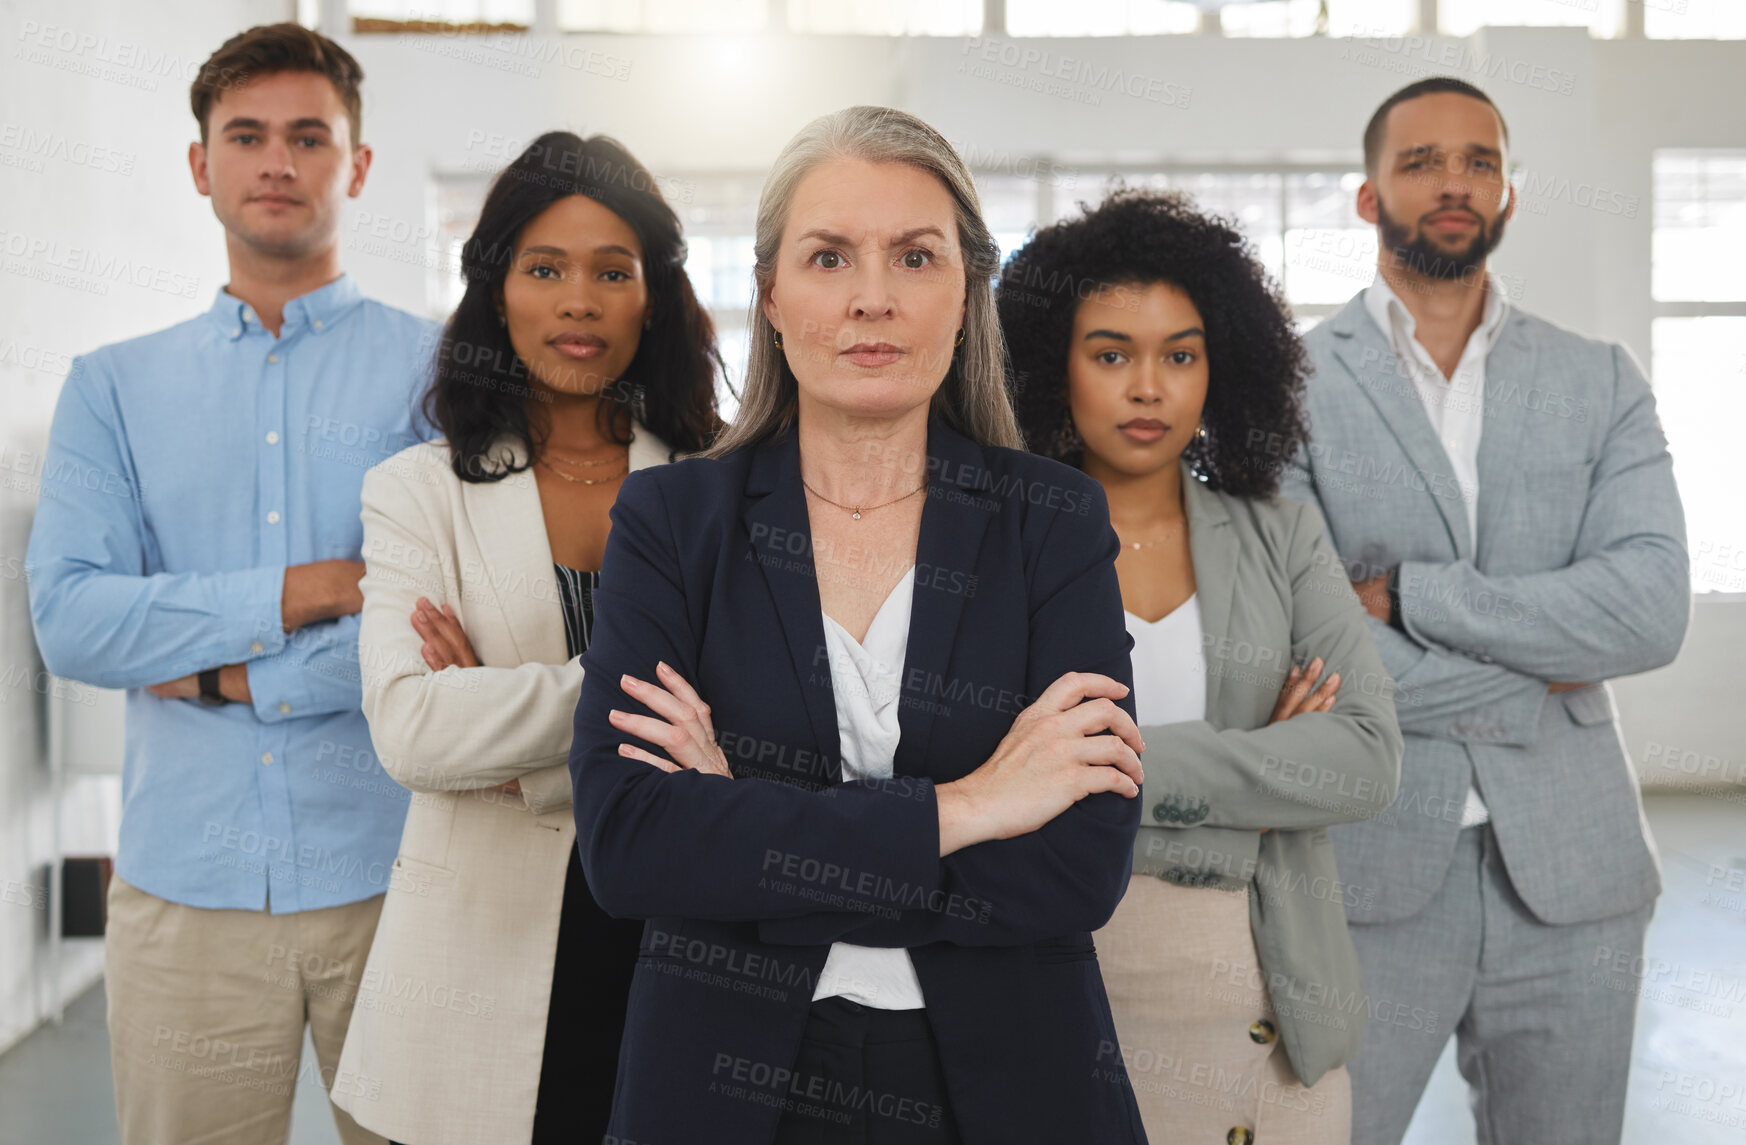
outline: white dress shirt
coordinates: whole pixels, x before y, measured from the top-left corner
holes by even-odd
[[[1449,460],[1460,491],[1474,549],[1477,541],[1476,515],[1479,481],[1477,457],[1482,430],[1486,359],[1496,341],[1509,310],[1500,280],[1488,273],[1481,322],[1468,339],[1453,374],[1446,378],[1416,337],[1416,321],[1380,273],[1364,294],[1364,304],[1372,319],[1389,338],[1394,355],[1408,375]],[[1475,787],[1470,785],[1460,823],[1463,828],[1487,822],[1489,814]]]
[[[1198,594],[1193,595],[1164,617],[1150,623],[1129,612],[1124,612],[1125,625],[1134,642],[1131,657],[1137,720],[1140,726],[1155,726],[1205,719],[1207,678]]]
[[[894,754],[899,740],[899,697],[911,615],[915,570],[913,565],[879,608],[862,643],[827,614],[823,616],[839,732],[842,781],[892,778]],[[813,996],[813,1001],[838,995],[874,1008],[894,1010],[923,1008],[925,1003],[912,961],[906,949],[867,947],[839,942],[832,944]]]

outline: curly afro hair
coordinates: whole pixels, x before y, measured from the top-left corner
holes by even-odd
[[[1206,335],[1209,381],[1203,416],[1204,432],[1184,452],[1194,471],[1209,487],[1245,497],[1267,497],[1277,492],[1281,468],[1308,436],[1301,404],[1305,355],[1288,310],[1254,253],[1232,222],[1200,213],[1184,194],[1117,187],[1101,205],[1042,229],[1006,261],[998,287],[997,308],[1010,353],[1010,384],[1019,421],[1030,449],[1078,467],[1084,460],[1077,434],[1064,441],[1068,414],[1067,361],[1077,304],[1105,286],[1171,283],[1185,291],[1201,314]]]

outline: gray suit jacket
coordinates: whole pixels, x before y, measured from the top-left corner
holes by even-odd
[[[1313,508],[1295,500],[1242,498],[1212,491],[1183,469],[1183,486],[1208,671],[1205,720],[1144,728],[1145,805],[1133,870],[1190,885],[1251,886],[1251,922],[1262,972],[1290,1061],[1305,1086],[1348,1060],[1362,1039],[1367,1008],[1344,908],[1359,890],[1340,881],[1326,827],[1380,814],[1394,797],[1403,745],[1391,702],[1392,685],[1372,644],[1362,609]],[[1268,724],[1286,674],[1293,662],[1306,664],[1318,655],[1344,678],[1333,710]]]
[[[1332,832],[1342,876],[1378,894],[1347,909],[1352,922],[1398,921],[1422,909],[1441,885],[1453,852],[1470,777],[1478,786],[1514,887],[1534,916],[1551,925],[1583,922],[1636,910],[1657,896],[1661,880],[1605,679],[1666,665],[1680,648],[1690,612],[1690,585],[1681,506],[1649,385],[1627,352],[1513,310],[1487,359],[1478,471],[1477,544],[1472,544],[1455,476],[1409,376],[1358,297],[1306,338],[1314,373],[1306,385],[1311,445],[1296,457],[1282,491],[1316,503],[1349,573],[1360,580],[1398,564],[1402,615],[1409,635],[1370,619],[1377,647],[1398,688],[1395,701],[1406,744],[1399,795],[1384,816]],[[1597,682],[1588,688],[1548,696],[1549,680]]]

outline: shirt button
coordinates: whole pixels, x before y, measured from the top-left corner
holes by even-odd
[[[279,522],[280,518],[280,514],[276,511],[270,511],[267,515],[267,521],[271,524],[275,524]]]
[[[239,336],[242,332],[241,326],[233,329],[232,336],[233,338]]]
[[[321,320],[314,320],[312,324],[314,329],[318,330],[322,328],[323,324]]]
[[[1270,1021],[1263,1019],[1255,1022],[1249,1027],[1249,1036],[1254,1043],[1263,1045],[1272,1043],[1277,1037],[1276,1029]]]
[[[276,353],[269,353],[267,360],[269,364],[276,364],[279,360]]]
[[[255,313],[250,308],[245,308],[243,312],[243,316],[246,321],[255,321],[256,319]]]
[[[278,705],[278,709],[281,714],[288,714],[291,710],[291,705],[287,702],[282,702]]]
[[[274,760],[273,754],[270,751],[262,753],[261,758],[262,765],[271,765]]]
[[[264,438],[268,444],[277,444],[279,440],[279,436],[276,431],[268,431]]]
[[[256,641],[251,644],[250,649],[251,653],[258,654],[264,650],[264,645],[260,641]]]

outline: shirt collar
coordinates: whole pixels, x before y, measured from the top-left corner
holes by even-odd
[[[1393,341],[1397,324],[1407,340],[1413,340],[1416,329],[1416,320],[1379,272],[1363,294],[1365,308],[1380,330]],[[1502,281],[1488,270],[1481,321],[1473,336],[1481,339],[1481,343],[1487,351],[1495,344],[1508,311],[1508,301]]]
[[[281,333],[287,333],[305,327],[317,335],[332,328],[343,315],[362,299],[361,292],[349,274],[342,273],[336,280],[292,300],[285,305]],[[249,332],[263,329],[251,306],[220,286],[208,315],[226,337],[233,340]]]

